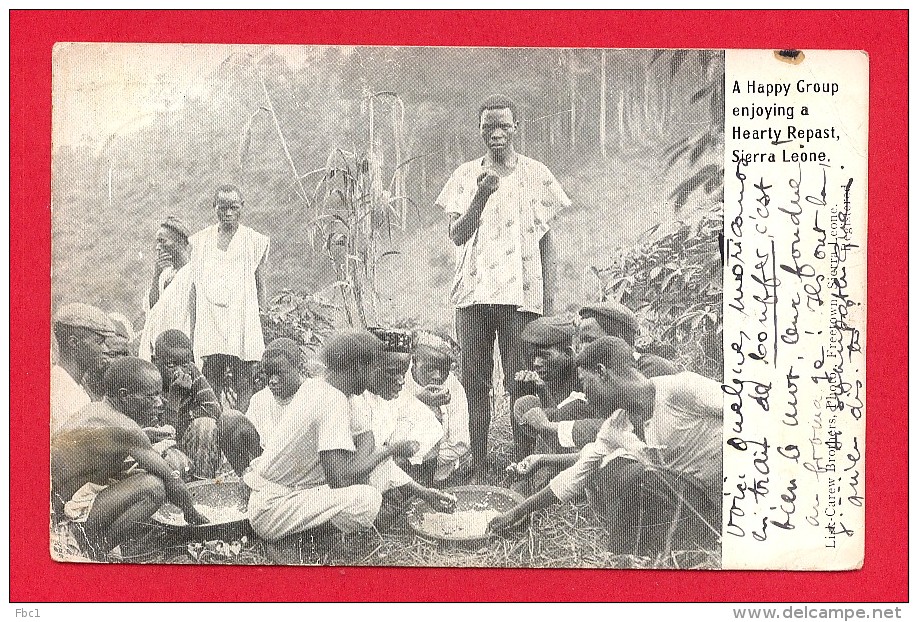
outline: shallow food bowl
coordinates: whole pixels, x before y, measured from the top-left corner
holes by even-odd
[[[408,521],[413,530],[420,535],[438,540],[449,541],[474,541],[487,539],[492,535],[487,529],[487,525],[493,517],[512,508],[525,499],[517,492],[505,488],[483,485],[469,485],[444,489],[444,491],[455,495],[457,499],[456,508],[453,513],[437,512],[424,501],[416,499],[408,511]]]
[[[182,511],[171,503],[164,504],[152,517],[154,522],[165,529],[167,533],[182,538],[198,540],[210,540],[217,539],[230,540],[253,533],[246,515],[247,502],[240,482],[225,482],[221,480],[202,480],[185,484],[200,512],[212,520],[202,525],[190,525],[185,522]]]

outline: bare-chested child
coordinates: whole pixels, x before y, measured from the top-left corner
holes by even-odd
[[[163,408],[161,375],[155,366],[138,358],[124,357],[112,363],[104,376],[104,398],[79,410],[51,439],[52,504],[57,515],[74,523],[81,523],[90,554],[99,557],[121,543],[142,533],[152,516],[167,499],[183,510],[187,523],[203,524],[208,520],[195,510],[192,498],[180,477],[153,448],[142,427],[153,423]],[[124,474],[124,460],[132,457],[142,471]]]

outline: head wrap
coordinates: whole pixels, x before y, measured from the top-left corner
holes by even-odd
[[[575,333],[574,323],[569,318],[562,316],[547,316],[538,318],[526,325],[521,334],[521,340],[532,345],[543,346],[569,346]]]
[[[411,335],[407,331],[395,329],[388,329],[380,327],[371,327],[367,329],[383,343],[383,348],[385,352],[401,353],[410,353],[412,344]]]
[[[414,348],[419,348],[424,347],[439,352],[452,358],[456,358],[456,351],[458,346],[446,337],[435,332],[427,330],[418,330],[413,334]]]
[[[161,222],[160,226],[168,228],[182,236],[186,243],[190,235],[190,231],[186,224],[182,220],[175,216],[169,215],[166,219]]]
[[[71,303],[59,308],[53,319],[54,323],[67,326],[87,329],[103,336],[110,336],[116,334],[115,326],[109,317],[101,310],[94,306],[82,303]]]
[[[302,352],[299,345],[290,338],[277,338],[269,343],[266,347],[263,355],[266,356],[269,354],[285,356],[294,366],[299,367],[302,359]]]

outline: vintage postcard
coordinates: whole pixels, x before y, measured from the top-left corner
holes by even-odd
[[[838,570],[860,568],[864,554],[864,514],[868,58],[859,51],[385,47],[58,43],[53,53],[50,557],[58,561],[188,564]]]

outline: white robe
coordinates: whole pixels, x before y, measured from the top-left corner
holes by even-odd
[[[160,289],[159,299],[147,313],[139,344],[139,357],[150,362],[152,355],[152,350],[159,335],[166,330],[175,329],[182,331],[187,336],[191,337],[191,308],[190,301],[193,272],[189,263],[176,272],[167,286]]]
[[[421,438],[433,438],[438,430],[441,437],[432,445],[426,445],[428,450],[435,447],[437,454],[437,466],[434,479],[439,481],[447,478],[455,469],[459,459],[469,452],[470,442],[468,402],[466,392],[454,374],[450,373],[444,384],[450,394],[450,402],[444,406],[434,409],[422,403],[416,396],[422,389],[413,379],[413,370],[409,369],[404,386],[397,400],[400,423],[409,423],[416,430],[414,435]]]
[[[195,332],[193,341],[195,358],[200,362],[207,356],[215,354],[232,355],[244,361],[256,361],[261,359],[265,347],[260,319],[255,273],[268,254],[271,239],[249,228],[240,225],[225,252],[217,248],[218,226],[214,225],[191,236],[193,278],[196,294]]]

